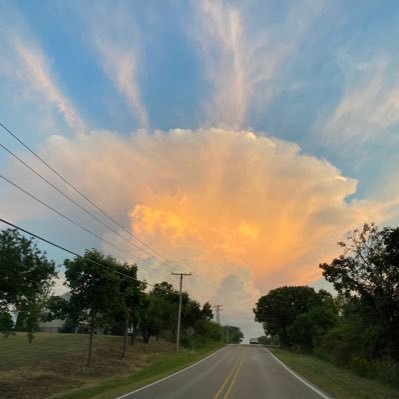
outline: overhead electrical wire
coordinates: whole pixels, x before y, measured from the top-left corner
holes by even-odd
[[[194,275],[193,274],[192,279],[189,280],[194,287],[197,292],[197,293],[204,301],[208,301],[206,296],[200,285],[196,276]]]
[[[28,196],[60,216],[74,225],[78,227],[94,237],[102,241],[111,246],[119,251],[124,253],[133,259],[138,262],[144,262],[148,261],[147,259],[143,260],[139,258],[135,255],[121,248],[109,241],[100,236],[94,232],[88,229],[66,215],[56,209],[20,186],[6,177],[0,173],[0,178],[2,179]]]
[[[48,244],[66,252],[75,256],[79,258],[83,258],[87,261],[101,267],[105,268],[125,277],[152,287],[156,287],[161,290],[166,292],[175,294],[179,296],[179,292],[175,291],[168,290],[159,286],[159,285],[149,283],[146,281],[140,280],[129,275],[114,269],[108,266],[103,264],[87,258],[77,253],[62,246],[51,241],[23,228],[16,225],[0,217],[0,222],[1,222],[13,228],[23,232]]]
[[[167,266],[175,270],[185,271],[184,267],[175,263],[172,263],[159,253],[152,247],[140,239],[92,201],[80,190],[64,177],[54,168],[25,143],[15,134],[2,123],[0,121],[0,126],[10,135],[51,171],[74,191],[78,194],[108,219],[142,245],[154,253],[152,255],[132,241],[127,239],[116,230],[114,229],[97,217],[66,194],[15,154],[10,151],[10,150],[0,143],[1,147],[44,181],[59,193],[73,203],[90,216],[114,233],[144,253],[150,256],[162,261],[163,266]],[[199,288],[199,283],[195,281],[195,285]],[[104,241],[101,237],[100,239]]]
[[[188,279],[188,280],[191,285],[191,286],[195,292],[197,297],[203,301],[205,302],[209,302],[200,292],[197,287],[194,283],[192,279]]]
[[[70,197],[51,182],[38,172],[34,169],[28,164],[5,146],[0,143],[0,147],[4,149],[8,153],[16,159],[32,172],[55,190],[65,198],[70,201],[80,209],[93,218],[99,223],[127,242],[131,244],[141,251],[147,255],[155,258],[154,255],[145,250],[140,247],[135,243],[133,241],[129,240],[122,235],[116,230],[111,227],[105,223],[91,212],[82,206],[72,198]],[[175,270],[180,270],[180,268],[165,262],[163,263],[168,265]]]
[[[58,172],[54,168],[27,145],[16,135],[2,123],[0,121],[0,126],[9,134],[41,162],[62,180],[66,184],[82,197],[88,202],[102,214],[120,228],[144,246],[150,250],[159,257],[167,261],[167,260],[148,244],[141,240],[132,233],[111,216],[103,210],[98,206],[83,193],[78,189]]]

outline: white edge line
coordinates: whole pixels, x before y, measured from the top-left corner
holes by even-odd
[[[138,392],[148,388],[168,379],[173,377],[188,370],[189,369],[203,362],[216,354],[226,348],[226,346],[225,346],[221,348],[202,359],[195,363],[178,371],[163,378],[154,382],[149,384],[130,392],[116,398],[114,399],[121,399]]]
[[[295,372],[292,369],[287,366],[279,359],[269,350],[265,347],[263,348],[281,365],[288,371],[293,375],[300,381],[319,395],[324,399],[331,399],[331,397],[325,394],[317,388],[304,379]]]

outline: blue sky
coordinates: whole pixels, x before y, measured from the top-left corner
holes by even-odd
[[[137,83],[150,127],[166,130],[177,127],[194,129],[203,126],[208,120],[202,104],[211,96],[214,85],[206,69],[220,61],[205,58],[223,53],[223,44],[215,44],[210,56],[201,51],[201,42],[206,37],[196,3],[175,1],[135,3],[77,2],[43,1],[39,5],[33,1],[17,1],[12,3],[3,1],[1,5],[3,18],[2,25],[6,31],[8,25],[13,25],[13,34],[21,36],[34,43],[45,56],[57,85],[74,106],[90,129],[109,129],[127,133],[141,126],[139,121],[102,67],[91,38],[99,30],[119,43],[122,49],[135,51],[139,59]],[[362,175],[372,173],[376,179],[384,172],[381,163],[371,159],[362,166],[337,145],[331,145],[326,135],[334,135],[339,124],[329,133],[323,132],[325,122],[345,96],[346,91],[360,89],[368,84],[378,72],[379,64],[385,63],[382,89],[388,92],[397,82],[397,63],[398,8],[394,1],[331,2],[311,1],[300,2],[292,8],[292,2],[270,1],[250,1],[241,6],[239,2],[226,2],[223,6],[225,10],[238,9],[246,47],[258,40],[260,46],[252,61],[268,63],[268,56],[276,58],[279,49],[289,47],[288,54],[283,56],[269,78],[258,83],[259,88],[253,88],[247,100],[245,115],[239,122],[239,127],[252,129],[297,142],[305,152],[325,157],[349,174],[359,179],[359,192],[366,194],[373,190],[373,183],[362,179]],[[38,125],[36,109],[29,118],[29,101],[10,104],[10,91],[15,92],[15,87],[10,83],[1,93],[0,101],[8,122],[17,121],[22,130],[34,130]],[[364,141],[355,156],[362,157],[376,146]],[[395,157],[395,151],[391,145],[378,144],[385,156]],[[388,128],[376,129],[371,134],[381,136],[382,132],[391,131],[395,124]],[[61,117],[56,129],[64,128]],[[124,19],[119,27],[113,19]],[[353,139],[349,146],[358,147]],[[230,123],[216,118],[217,123]],[[361,137],[362,131],[353,133]],[[244,48],[243,58],[248,56]],[[7,42],[7,34],[2,38]]]
[[[292,188],[309,186],[301,181],[317,172],[340,176],[337,182],[347,180],[347,187],[323,188],[326,202],[339,191],[338,204],[354,217],[341,223],[328,240],[344,233],[348,226],[370,218],[381,224],[398,223],[399,190],[395,187],[399,171],[398,138],[399,116],[399,7],[396,1],[246,1],[67,1],[0,1],[0,120],[39,152],[54,161],[63,173],[68,173],[128,228],[135,220],[128,212],[139,204],[147,206],[143,193],[129,192],[129,201],[102,202],[94,186],[94,172],[87,160],[103,156],[105,166],[120,153],[109,154],[101,147],[105,140],[123,142],[125,147],[138,146],[161,165],[158,174],[165,172],[168,157],[177,147],[175,135],[189,135],[187,151],[202,162],[219,162],[226,138],[221,131],[251,131],[259,138],[266,137],[285,154],[276,160],[272,178],[278,188],[281,180],[291,181]],[[11,192],[6,183],[0,182],[0,195],[6,214],[15,221],[51,236],[80,250],[100,243],[74,233],[73,228],[42,212],[34,213],[30,202]],[[272,287],[243,261],[235,275],[244,280],[253,279],[258,290]],[[0,167],[21,182],[27,179],[21,170],[13,166],[6,153],[0,151]],[[306,221],[310,226],[316,219],[324,225],[341,218],[326,212],[323,204]],[[256,150],[236,157],[241,148],[228,156],[238,162],[257,159]],[[170,175],[166,180],[154,182],[153,192],[171,191]],[[23,155],[27,155],[8,137],[1,132],[0,142]],[[213,127],[220,129],[211,140],[202,142],[200,136]],[[301,176],[295,174],[308,160],[313,166]],[[282,283],[284,274],[281,270],[269,277],[272,281]],[[249,215],[242,217],[241,232],[248,233]],[[90,179],[73,172],[77,168],[91,170]],[[33,182],[27,181],[49,200],[55,199]],[[133,162],[127,169],[139,167],[144,162],[132,154]],[[313,195],[306,194],[299,200],[311,207]],[[158,236],[147,236],[153,245],[165,245]],[[84,154],[81,136],[93,141]],[[164,197],[162,212],[171,212],[172,206]],[[192,187],[175,184],[173,190],[184,192]],[[266,170],[251,170],[252,176],[264,175]],[[100,137],[99,131],[112,132],[113,136]],[[320,249],[318,258],[331,253]],[[185,129],[183,133],[169,133],[176,129]],[[254,181],[251,187],[259,187],[263,183]],[[140,138],[140,132],[147,132],[148,138]],[[154,137],[156,130],[166,138]],[[207,150],[200,156],[200,149],[208,145]],[[249,278],[244,269],[256,274]],[[294,265],[281,262],[287,269]],[[282,222],[276,221],[277,231]],[[175,212],[183,220],[183,213]],[[289,165],[284,160],[291,157]]]

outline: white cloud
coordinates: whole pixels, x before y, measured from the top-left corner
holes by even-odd
[[[367,221],[381,222],[389,216],[389,212],[396,204],[345,199],[356,192],[356,181],[341,175],[339,170],[326,161],[302,154],[299,147],[293,143],[257,135],[252,132],[217,129],[204,129],[195,131],[175,129],[168,132],[157,131],[150,133],[139,131],[129,137],[124,137],[112,132],[99,131],[69,139],[61,136],[51,136],[41,151],[44,157],[99,205],[118,219],[134,233],[168,259],[193,272],[205,298],[225,304],[225,321],[233,323],[235,318],[244,320],[249,332],[253,306],[259,296],[272,288],[287,284],[306,284],[320,278],[319,262],[328,261],[337,254],[336,243],[348,229]],[[143,266],[140,276],[152,282],[170,277],[170,269],[157,274],[161,266],[157,263]],[[29,207],[15,202],[9,193],[7,209],[6,213],[16,214],[25,208],[25,218],[29,217]],[[25,187],[37,193],[42,190],[36,181],[25,179]],[[119,245],[127,245],[109,232],[106,237]],[[68,213],[84,223],[77,211],[68,206]],[[125,257],[111,248],[103,247],[115,255]],[[130,248],[142,259],[149,256]],[[13,169],[14,180],[19,180],[18,170]],[[48,198],[48,192],[44,190],[40,196]]]
[[[379,60],[372,62],[360,62],[348,61],[340,63],[345,77],[345,82],[342,96],[333,111],[323,123],[322,130],[324,135],[324,139],[327,144],[339,145],[341,143],[362,143],[379,138],[383,135],[385,139],[393,137],[397,132],[397,125],[399,121],[399,75],[392,72],[394,65],[387,57],[385,60]]]
[[[234,128],[241,128],[245,122],[246,115],[252,103],[259,108],[266,106],[270,100],[280,89],[273,81],[278,74],[280,67],[296,52],[308,29],[311,20],[322,11],[324,2],[315,3],[310,1],[291,7],[286,17],[280,24],[278,31],[274,27],[266,26],[262,29],[254,30],[239,7],[228,4],[222,0],[205,0],[194,3],[199,7],[199,26],[192,35],[198,40],[207,70],[208,76],[214,90],[212,98],[206,103],[207,121],[212,125]]]
[[[15,10],[4,7],[2,9],[4,19],[0,18],[2,41],[0,44],[0,55],[2,60],[0,64],[0,76],[6,78],[5,85],[12,92],[17,92],[23,99],[31,102],[34,106],[39,107],[45,105],[45,110],[44,114],[47,119],[51,120],[51,112],[55,108],[62,117],[67,125],[77,133],[82,133],[84,130],[84,124],[79,114],[71,102],[62,91],[59,85],[54,77],[50,67],[51,63],[47,58],[40,46],[33,37],[23,19]],[[13,20],[13,25],[8,21],[11,16]]]
[[[58,111],[64,118],[67,125],[78,133],[83,133],[84,129],[84,124],[77,112],[70,102],[57,85],[51,75],[47,60],[41,50],[31,44],[25,44],[19,37],[12,40],[14,50],[18,56],[20,61],[19,65],[21,69],[17,71],[18,77],[31,89],[35,91],[45,98],[49,102],[55,105]]]
[[[135,28],[135,23],[128,10],[122,3],[105,5],[97,2],[86,14],[84,20],[88,25],[89,37],[97,52],[101,66],[106,74],[111,80],[119,92],[126,100],[129,107],[136,117],[140,126],[144,128],[148,128],[149,123],[146,109],[142,101],[138,81],[140,70],[142,66],[143,58],[139,47],[138,32]]]
[[[129,218],[134,232],[173,258],[198,263],[201,277],[206,278],[208,272],[215,270],[215,278],[221,280],[235,268],[252,270],[255,283],[262,289],[286,282],[309,282],[319,275],[317,263],[335,251],[335,243],[346,229],[364,221],[381,221],[386,213],[383,204],[364,201],[346,201],[346,197],[356,192],[356,181],[345,177],[330,163],[300,153],[299,147],[292,143],[260,136],[247,132],[207,129],[196,131],[174,129],[168,133],[158,132],[150,134],[139,132],[127,138],[108,132],[96,132],[72,140],[57,136],[51,137],[43,151],[47,159],[111,213]],[[96,157],[88,156],[95,151]]]

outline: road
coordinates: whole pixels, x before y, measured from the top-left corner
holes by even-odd
[[[259,399],[263,398],[274,399],[327,399],[327,396],[296,376],[285,367],[268,351],[260,345],[229,345],[197,364],[159,382],[155,383],[129,394],[119,397],[125,399]]]

